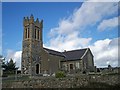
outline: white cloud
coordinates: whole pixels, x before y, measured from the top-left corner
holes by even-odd
[[[108,39],[101,40],[97,40],[96,42],[91,45],[86,44],[86,46],[83,45],[83,47],[79,46],[79,41],[84,42],[85,40],[86,39],[85,37],[82,41],[82,39],[79,40],[75,40],[73,39],[68,42],[63,43],[56,40],[58,42],[53,43],[56,44],[52,46],[54,47],[47,47],[50,48],[61,51],[63,51],[65,47],[67,51],[68,50],[71,50],[83,48],[88,47],[90,48],[94,56],[94,62],[97,67],[107,67],[109,63],[111,66],[117,67],[115,66],[118,66],[118,60],[120,57],[120,55],[118,58],[118,39],[120,42],[120,38]],[[90,42],[92,40],[88,41],[90,40],[86,40],[86,41]],[[60,45],[56,43],[61,43],[61,45]],[[76,43],[76,45],[74,44],[72,43]],[[119,46],[120,48],[120,45]]]
[[[103,19],[108,15],[110,16],[113,15],[113,14],[119,12],[117,11],[118,9],[118,3],[114,3],[114,2],[109,3],[103,2],[104,3],[96,2],[85,2],[87,3],[83,3],[81,7],[74,13],[74,17],[72,18],[74,18],[74,22],[79,23],[80,26],[84,26],[93,25],[97,23],[99,21]],[[107,11],[111,10],[110,11],[110,12]]]
[[[111,16],[115,14],[116,16],[118,12],[118,3],[116,2],[111,2],[109,3],[105,2],[101,3],[97,2],[84,2],[81,6],[80,8],[74,10],[73,14],[72,14],[67,18],[63,18],[63,19],[59,21],[58,26],[59,27],[52,28],[51,31],[50,35],[54,36],[60,34],[69,34],[75,31],[79,31],[79,32],[86,27],[90,26],[94,26],[97,22],[99,22],[109,16]]]
[[[68,18],[64,18],[58,22],[58,27],[55,27],[51,29],[50,33],[51,37],[50,41],[49,41],[46,43],[45,44],[46,47],[57,50],[62,51],[65,49],[66,50],[70,50],[84,48],[89,46],[91,49],[95,57],[95,65],[99,66],[100,67],[107,66],[107,64],[111,64],[113,66],[117,66],[118,63],[117,50],[118,49],[116,45],[117,44],[113,45],[113,41],[117,42],[115,41],[117,40],[111,39],[97,40],[95,43],[91,44],[92,37],[84,38],[82,37],[81,32],[82,31],[87,30],[85,29],[90,27],[88,26],[95,26],[102,21],[108,17],[112,17],[118,13],[118,3],[112,2],[109,3],[105,2],[101,3],[97,2],[84,2],[81,6],[80,8],[74,10],[73,14],[71,14]]]
[[[18,69],[21,69],[21,55],[22,51],[19,51],[7,50],[7,53],[6,60],[10,60],[12,58],[15,63],[16,61],[16,66],[20,68]]]
[[[94,55],[95,63],[96,66],[101,67],[105,67],[106,65],[106,68],[108,64],[112,65],[113,66],[118,66],[118,57],[119,59],[118,54],[118,40],[120,40],[120,38],[115,38],[113,39],[108,39],[100,40],[96,41],[93,45],[89,46]]]
[[[55,27],[51,29],[50,33],[51,37],[50,41],[48,41],[45,45],[45,46],[53,48],[59,50],[57,49],[61,50],[65,49],[69,50],[69,49],[85,47],[85,46],[89,45],[89,44],[92,39],[91,37],[85,38],[84,39],[81,35],[81,30],[83,31],[87,28],[89,28],[89,26],[93,26],[97,23],[105,19],[105,17],[111,16],[115,14],[117,14],[118,7],[118,3],[112,2],[108,3],[104,2],[103,3],[95,2],[84,2],[81,6],[80,8],[74,10],[73,14],[71,14],[68,18],[64,18],[58,22],[58,27]],[[111,10],[110,11],[110,12],[107,11]]]
[[[113,17],[115,18],[104,20],[103,20],[97,28],[99,31],[109,30],[113,28],[118,26],[118,17]]]
[[[50,45],[48,46],[47,47],[45,43],[45,45],[46,47],[57,50],[62,51],[67,50],[71,50],[75,48],[81,48],[86,46],[89,45],[89,44],[92,39],[93,38],[85,38],[79,37],[79,33],[77,32],[72,32],[74,33],[67,34],[67,36],[58,35],[57,37],[51,39],[48,44]]]
[[[84,47],[88,45],[92,39],[91,37],[85,38],[84,38],[80,35],[81,33],[81,29],[82,31],[84,30],[90,26],[93,26],[98,22],[102,21],[105,17],[110,16],[111,16],[117,13],[118,3],[110,2],[112,3],[107,3],[103,2],[105,3],[93,2],[95,3],[91,2],[84,2],[80,8],[74,10],[73,14],[71,14],[68,18],[64,18],[58,22],[58,27],[55,27],[51,29],[49,34],[51,37],[50,41],[44,45],[53,49],[60,50],[66,49],[67,50],[76,48],[80,48]],[[107,11],[112,10],[109,12]]]

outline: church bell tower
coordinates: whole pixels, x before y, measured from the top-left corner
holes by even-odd
[[[43,24],[43,20],[39,21],[38,19],[38,17],[35,21],[33,15],[31,15],[29,19],[29,17],[24,17],[23,21],[23,25],[24,29],[23,34],[22,49],[22,56],[21,69],[21,73],[23,74],[34,75],[36,71],[34,65],[35,67],[35,63],[41,64],[39,63],[41,63],[40,58],[40,53],[43,48],[42,33]],[[41,73],[39,72],[41,71],[37,71],[37,74]],[[40,65],[37,66],[40,68]]]

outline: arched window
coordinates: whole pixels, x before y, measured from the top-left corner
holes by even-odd
[[[29,39],[29,34],[30,32],[28,27],[27,31],[28,29],[28,37]]]
[[[35,30],[35,40],[36,38],[36,28]]]
[[[39,64],[36,64],[36,74],[39,74]]]
[[[27,27],[25,30],[25,38],[27,38]]]
[[[39,29],[37,32],[37,38],[39,41]]]

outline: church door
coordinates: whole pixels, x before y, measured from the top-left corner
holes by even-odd
[[[37,64],[36,67],[36,74],[39,74],[39,64]]]

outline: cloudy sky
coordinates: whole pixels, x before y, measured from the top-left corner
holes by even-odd
[[[60,3],[56,2],[46,3],[41,2],[33,3],[28,2],[24,3],[25,2],[19,3],[2,3],[2,26],[3,32],[2,30],[3,45],[2,52],[4,56],[8,61],[11,57],[15,61],[18,67],[21,67],[20,63],[21,63],[22,42],[23,28],[23,17],[25,16],[29,16],[33,14],[35,19],[39,17],[39,20],[43,19],[44,21],[43,34],[44,47],[60,51],[69,50],[79,49],[84,48],[90,48],[94,56],[94,62],[97,67],[107,67],[109,63],[112,66],[118,66],[118,40],[120,40],[118,36],[118,20],[119,16],[118,9],[118,3],[116,2],[98,2],[96,0],[92,0],[97,2],[91,2],[91,0],[85,0],[87,1],[85,2],[73,2],[75,3],[65,2]]]

